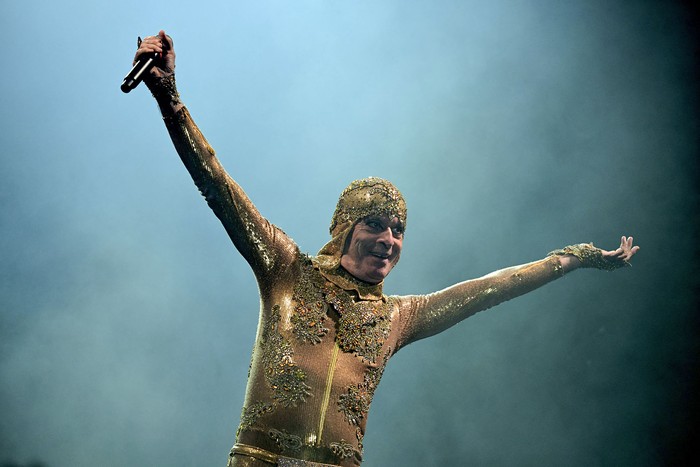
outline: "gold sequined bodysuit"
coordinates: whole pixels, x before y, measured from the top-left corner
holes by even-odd
[[[276,463],[276,455],[342,466],[359,466],[362,459],[362,444],[370,404],[388,359],[406,344],[438,333],[471,315],[539,287],[563,274],[558,256],[552,256],[539,261],[498,271],[481,278],[461,283],[429,295],[385,296],[380,285],[363,284],[325,256],[310,257],[302,254],[291,239],[262,216],[240,187],[223,169],[211,148],[192,120],[185,107],[173,117],[164,120],[179,154],[197,186],[256,276],[260,293],[259,322],[240,425],[229,463],[235,466],[267,466]]]

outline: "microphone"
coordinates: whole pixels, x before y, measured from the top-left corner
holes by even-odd
[[[159,57],[158,53],[154,52],[141,55],[134,66],[124,79],[121,85],[121,90],[125,93],[129,93],[132,89],[136,88],[154,65],[156,61]]]

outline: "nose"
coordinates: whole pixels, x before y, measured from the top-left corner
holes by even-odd
[[[395,242],[395,239],[392,232],[391,228],[385,228],[380,234],[377,241],[385,246],[387,250],[391,249]]]

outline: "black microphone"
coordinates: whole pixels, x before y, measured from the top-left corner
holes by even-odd
[[[140,56],[138,60],[134,66],[124,79],[120,89],[125,93],[129,93],[132,89],[136,88],[155,64],[156,60],[159,58],[159,54],[155,52],[150,53],[146,53]]]

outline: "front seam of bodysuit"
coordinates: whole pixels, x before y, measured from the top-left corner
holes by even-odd
[[[318,443],[320,444],[322,439],[327,409],[330,402],[330,396],[334,374],[335,372],[338,355],[340,349],[337,342],[335,342],[329,366],[325,389],[321,407],[318,434]]]

